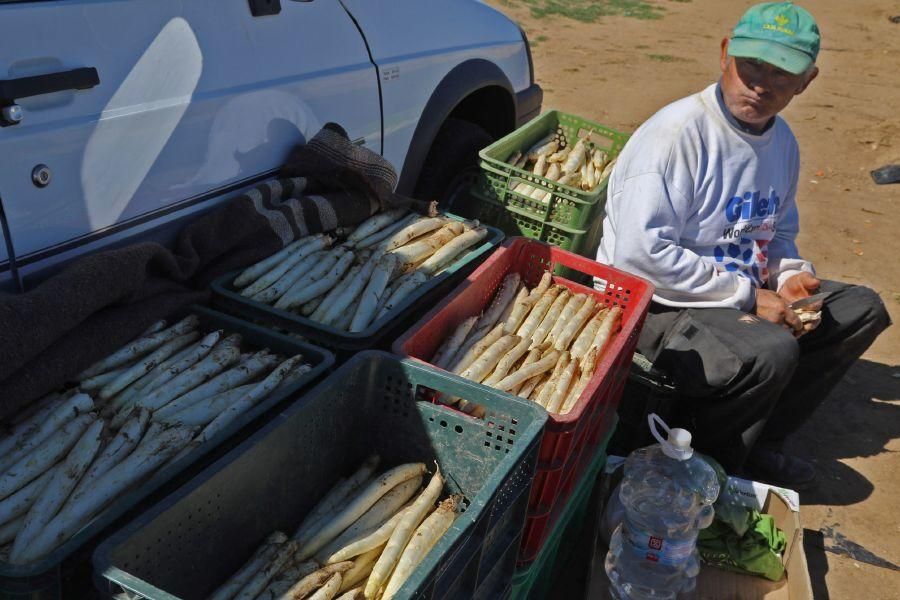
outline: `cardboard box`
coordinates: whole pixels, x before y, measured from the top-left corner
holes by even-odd
[[[814,600],[803,544],[803,530],[800,522],[799,507],[793,508],[785,497],[774,490],[769,490],[762,512],[773,517],[777,526],[785,532],[786,544],[783,560],[787,576],[779,582],[774,582],[758,577],[727,571],[704,565],[698,577],[698,598],[705,600]]]

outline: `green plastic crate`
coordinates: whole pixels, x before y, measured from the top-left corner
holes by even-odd
[[[581,531],[593,487],[607,459],[606,447],[615,430],[615,423],[603,443],[592,459],[591,463],[570,499],[568,504],[556,525],[548,537],[543,548],[535,561],[529,565],[518,569],[513,578],[510,600],[542,599],[550,597],[550,591],[563,562],[569,557],[559,552],[572,547],[572,543]]]
[[[589,149],[601,148],[612,158],[616,157],[625,145],[628,135],[580,117],[554,110],[535,118],[520,128],[484,149],[480,153],[483,176],[480,187],[481,195],[505,206],[512,211],[541,223],[565,228],[568,233],[587,231],[605,206],[607,179],[602,180],[594,190],[588,192],[537,176],[527,170],[514,167],[505,162],[510,155],[518,151],[524,152],[551,132],[561,130],[569,143],[574,143],[577,138],[589,133]],[[552,194],[549,201],[538,200],[514,191],[517,186],[523,183]],[[544,239],[551,243],[557,243],[549,239]],[[571,247],[566,249],[578,251]]]
[[[444,494],[462,493],[464,510],[399,590],[396,598],[432,599],[499,598],[492,590],[509,586],[513,573],[539,446],[547,416],[539,406],[510,399],[504,395],[411,360],[403,360],[383,352],[361,352],[323,382],[283,411],[270,423],[174,493],[103,543],[94,554],[95,581],[104,596],[127,590],[133,597],[160,600],[205,597],[245,562],[262,540],[274,530],[293,532],[315,503],[334,485],[340,475],[352,472],[368,454],[379,452],[384,468],[411,461],[438,462],[446,480]],[[458,396],[486,406],[488,415],[481,421],[430,401],[435,392]]]
[[[490,224],[502,230],[508,237],[521,236],[538,240],[594,260],[602,235],[602,227],[605,211],[599,210],[589,228],[585,230],[549,223],[536,219],[514,207],[504,206],[485,196],[477,186],[469,191],[474,201],[469,203],[469,210],[464,216]],[[556,274],[586,285],[593,285],[581,273],[559,266],[554,270]]]

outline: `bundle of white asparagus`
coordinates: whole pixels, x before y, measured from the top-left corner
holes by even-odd
[[[485,238],[488,231],[476,223],[457,221],[444,216],[424,217],[401,209],[379,213],[361,224],[340,244],[333,246],[336,240],[325,234],[312,235],[293,242],[277,253],[246,269],[236,277],[232,285],[245,297],[289,311],[343,331],[360,332],[395,308],[419,287]]]
[[[461,497],[452,496],[436,504],[441,496],[444,481],[438,469],[425,488],[421,490],[426,471],[424,463],[402,464],[375,477],[380,457],[372,455],[350,477],[340,480],[314,507],[291,537],[277,531],[270,535],[241,569],[211,595],[210,600],[253,599],[273,600],[277,599],[354,600],[379,598],[388,600],[394,596],[456,518]]]
[[[266,350],[241,353],[241,336],[218,331],[201,334],[198,317],[191,315],[172,325],[160,320],[136,339],[90,367],[79,376],[79,387],[50,395],[35,404],[28,413],[13,418],[8,434],[0,439],[0,557],[14,564],[25,564],[41,558],[59,547],[116,498],[218,433],[261,400],[283,386],[291,385],[311,369],[299,355],[285,359]]]
[[[615,158],[610,158],[609,153],[597,147],[590,140],[592,130],[581,137],[573,144],[569,143],[561,129],[543,138],[526,151],[517,151],[508,157],[506,163],[515,167],[526,170],[537,176],[545,178],[557,183],[585,191],[593,191],[608,177],[615,163]],[[521,182],[512,191],[545,203],[551,201],[552,193],[541,187],[537,187]]]
[[[461,322],[440,346],[431,360],[432,364],[474,381],[536,402],[554,414],[566,414],[570,412],[589,383],[605,350],[618,331],[622,314],[621,307],[607,308],[588,294],[574,293],[562,285],[553,285],[551,273],[546,272],[537,286],[530,290],[522,283],[519,273],[508,274],[503,280],[491,303],[480,316],[473,316]],[[481,417],[481,408],[464,400],[441,398],[448,403],[459,403],[460,409]]]

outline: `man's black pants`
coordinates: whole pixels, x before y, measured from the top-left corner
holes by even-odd
[[[869,288],[822,280],[821,291],[833,292],[825,301],[820,326],[797,340],[783,327],[734,309],[679,309],[652,304],[637,349],[673,378],[678,390],[677,405],[668,425],[686,427],[692,432],[695,447],[719,460],[729,473],[738,471],[755,443],[778,449],[787,436],[800,428],[852,365],[891,322],[880,296]]]

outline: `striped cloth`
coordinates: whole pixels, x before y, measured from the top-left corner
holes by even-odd
[[[77,373],[138,335],[150,324],[185,308],[188,304],[209,301],[209,283],[223,273],[252,264],[272,254],[300,236],[355,225],[384,207],[406,206],[426,212],[433,211],[433,205],[407,199],[392,193],[397,177],[391,165],[379,155],[352,144],[339,126],[329,124],[306,145],[293,150],[280,178],[258,184],[225,205],[193,221],[181,231],[172,249],[155,243],[141,243],[80,258],[60,272],[24,294],[0,294],[0,416],[0,420],[66,383]]]

